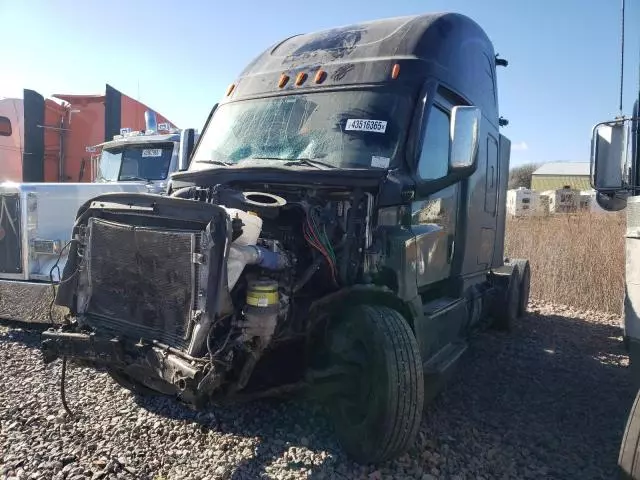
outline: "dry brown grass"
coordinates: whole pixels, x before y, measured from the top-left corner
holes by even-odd
[[[624,212],[613,214],[597,214],[583,213],[575,215],[558,215],[545,218],[507,219],[505,253],[509,257],[530,259],[532,272],[531,297],[540,300],[577,307],[584,310],[594,310],[615,313],[621,313],[624,290],[624,275],[625,257],[624,244],[625,222]]]

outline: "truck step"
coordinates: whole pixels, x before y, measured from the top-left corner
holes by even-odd
[[[459,298],[449,297],[442,297],[430,301],[423,305],[423,312],[425,316],[433,316],[443,311],[451,308],[457,306],[457,304],[463,300]]]
[[[459,341],[457,342],[453,342],[445,346],[425,363],[423,365],[424,372],[425,376],[430,375],[447,375],[468,348],[467,342],[463,341]]]

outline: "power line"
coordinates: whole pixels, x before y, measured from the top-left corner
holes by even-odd
[[[620,117],[623,113],[623,93],[624,71],[624,50],[625,28],[625,0],[621,0],[621,34],[620,43],[621,49],[620,56],[621,54],[620,63],[620,90],[619,105]]]

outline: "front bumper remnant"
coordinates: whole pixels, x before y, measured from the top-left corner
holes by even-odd
[[[82,363],[86,363],[125,373],[139,383],[158,392],[180,396],[189,401],[193,401],[197,395],[198,385],[204,376],[207,363],[203,360],[190,358],[168,347],[152,343],[136,343],[126,342],[117,337],[100,336],[93,333],[78,332],[64,329],[50,329],[42,333],[41,349],[45,365],[59,358],[65,357]]]
[[[66,357],[98,364],[107,364],[115,366],[125,365],[125,355],[122,347],[122,343],[115,338],[108,339],[91,334],[68,332],[52,329],[50,329],[42,333],[42,342],[41,349],[43,356],[44,363],[47,364],[61,357]]]

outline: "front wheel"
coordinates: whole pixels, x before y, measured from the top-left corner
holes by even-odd
[[[517,266],[520,274],[519,295],[518,318],[523,317],[526,313],[528,305],[530,293],[531,272],[530,263],[527,259],[511,259],[510,263]]]
[[[498,290],[498,294],[494,300],[492,305],[493,327],[499,330],[507,331],[511,330],[513,323],[518,319],[521,306],[521,294],[520,289],[521,285],[520,278],[520,273],[518,265],[514,264],[509,273],[496,276],[496,285]]]
[[[638,391],[629,415],[620,448],[619,453],[618,464],[620,471],[620,478],[630,480],[640,480],[640,391]]]
[[[329,333],[326,345],[326,360],[331,369],[342,369],[343,373],[335,391],[327,400],[327,407],[334,424],[337,438],[345,452],[355,461],[361,463],[377,463],[397,457],[406,451],[413,444],[420,426],[424,399],[424,384],[421,357],[415,336],[405,318],[395,310],[383,306],[357,305],[347,309]]]

